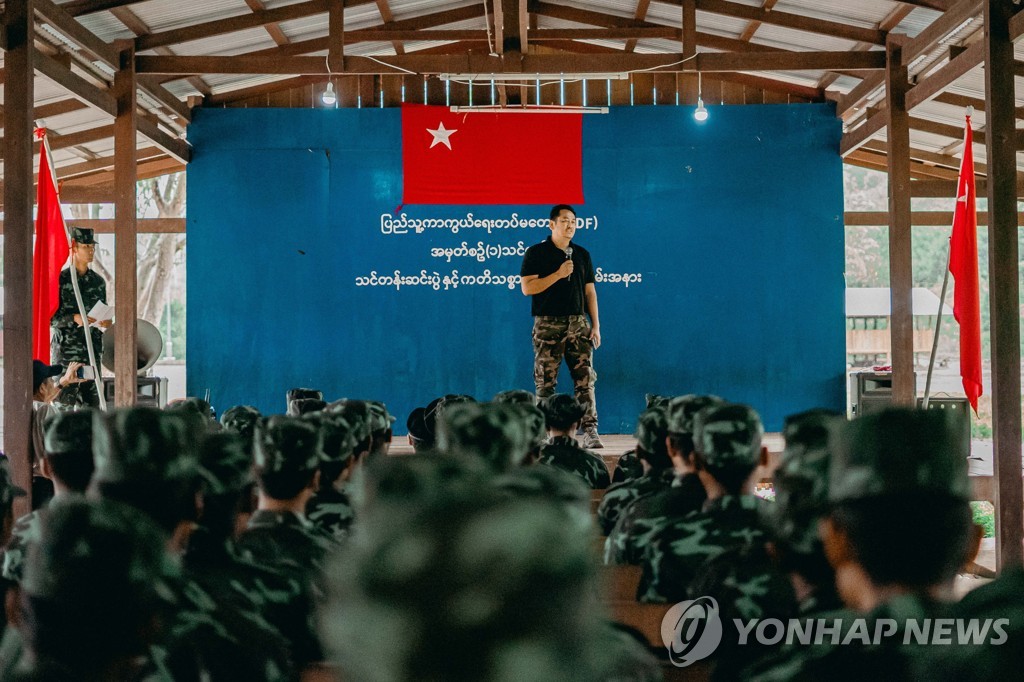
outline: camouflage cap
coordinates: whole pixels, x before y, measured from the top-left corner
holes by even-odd
[[[708,466],[713,467],[740,466],[756,466],[760,457],[762,440],[764,432],[762,423],[758,414],[751,406],[725,403],[706,407],[696,414],[693,421],[695,451],[701,455]]]
[[[254,482],[253,463],[242,436],[229,430],[207,435],[201,444],[199,458],[202,476],[206,484],[206,494],[217,496],[240,492]]]
[[[532,392],[520,389],[513,389],[500,392],[493,397],[492,402],[499,403],[520,403],[535,406],[538,404],[538,397]]]
[[[667,407],[668,403],[672,400],[672,396],[665,396],[649,393],[645,395],[645,400],[646,408],[649,409],[653,407]]]
[[[574,396],[558,393],[541,399],[540,408],[545,417],[548,428],[564,429],[581,420],[585,411]]]
[[[282,416],[273,416],[257,424],[254,439],[254,461],[258,471],[278,473],[292,472],[297,473],[307,472],[311,474],[318,468],[323,456],[319,429],[310,421],[296,417]]]
[[[546,443],[548,438],[547,434],[545,418],[539,407],[528,403],[513,403],[512,405],[515,411],[518,412],[521,418],[529,440],[531,448],[536,448]]]
[[[310,398],[320,400],[324,400],[324,395],[321,390],[308,388],[292,388],[287,391],[286,396],[286,405],[291,403],[294,400],[305,398]]]
[[[59,411],[44,424],[44,440],[43,444],[46,454],[82,453],[92,457],[93,409],[86,408],[75,411]]]
[[[443,414],[446,409],[459,404],[468,403],[475,403],[476,401],[473,397],[462,394],[447,394],[432,401],[425,407],[423,419],[426,430],[430,435],[432,439],[436,439],[440,425],[443,421]]]
[[[258,409],[252,406],[246,405],[238,405],[230,408],[221,415],[220,422],[224,429],[237,433],[250,442],[252,439],[256,424],[260,420],[262,415]]]
[[[84,245],[96,244],[94,231],[92,228],[76,227],[71,227],[71,237],[74,242]]]
[[[695,432],[694,419],[698,412],[707,407],[725,404],[725,401],[717,396],[709,395],[688,394],[670,399],[666,407],[667,428],[669,433],[693,436]]]
[[[216,415],[214,410],[210,404],[206,401],[197,397],[189,397],[168,405],[167,409],[171,412],[181,413],[201,418],[205,421],[216,423]]]
[[[128,612],[147,621],[152,620],[152,609],[175,601],[171,583],[178,578],[178,568],[166,550],[166,537],[145,515],[126,505],[108,500],[86,500],[76,494],[53,500],[42,519],[40,539],[30,544],[21,588],[32,598],[43,598],[61,607],[53,613],[63,618],[71,614],[96,622],[97,614],[110,614],[110,609]],[[145,626],[152,622],[130,624]]]
[[[829,486],[828,481],[831,456],[828,445],[831,430],[844,420],[838,414],[821,411],[813,411],[787,417],[783,432],[785,447],[773,477],[776,503],[770,507],[770,521],[777,541],[783,543],[793,551],[808,554],[819,548],[818,522],[826,510]]]
[[[967,452],[962,436],[964,414],[948,410],[914,410],[906,408],[890,408],[881,412],[864,416],[840,425],[831,433],[830,444],[833,458],[830,469],[829,499],[832,503],[887,495],[932,494],[969,501],[971,488],[967,472]]]
[[[93,413],[93,452],[96,466],[93,481],[97,483],[134,483],[156,484],[162,481],[193,479],[199,475],[198,454],[193,447],[195,441],[186,433],[187,421],[177,416],[146,407],[132,407],[105,413],[97,411]]]
[[[666,408],[663,406],[650,407],[639,415],[635,435],[639,446],[647,452],[652,453],[656,451],[657,444],[663,443],[668,433]]]
[[[445,495],[400,523],[374,524],[349,554],[330,567],[328,597],[321,622],[324,639],[346,679],[402,680],[407,679],[544,680],[597,679],[592,670],[581,671],[593,652],[587,650],[596,622],[596,593],[589,535],[568,524],[562,506],[543,499],[507,499],[482,486],[466,495]]]
[[[321,399],[313,398],[299,398],[289,401],[287,409],[287,415],[292,416],[300,416],[324,410],[327,405],[327,403]]]
[[[15,497],[23,496],[27,494],[24,489],[14,484],[11,472],[8,458],[0,452],[0,507],[5,509],[10,506]]]
[[[329,404],[325,410],[327,412],[340,415],[345,419],[351,432],[359,444],[371,438],[374,419],[372,409],[367,401],[342,399]]]
[[[520,463],[531,448],[532,439],[520,411],[509,404],[493,403],[465,403],[446,408],[438,431],[437,444],[440,450],[456,455],[480,457],[495,470],[502,471]]]
[[[360,443],[362,439],[358,438],[358,428],[354,428],[341,413],[315,412],[304,415],[303,419],[315,425],[320,433],[323,462],[344,464],[355,455],[355,449]]]
[[[396,419],[388,411],[385,404],[379,401],[367,400],[366,403],[370,412],[370,425],[372,433],[378,433],[386,431],[391,428]]]

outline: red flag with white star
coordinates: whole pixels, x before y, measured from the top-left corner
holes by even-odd
[[[49,149],[44,129],[36,129],[36,136],[40,141],[40,157],[37,184],[37,213],[36,217],[33,274],[33,357],[47,364],[51,362],[50,351],[50,321],[59,304],[59,274],[69,255],[69,244]]]
[[[949,269],[955,281],[953,313],[960,327],[960,366],[963,386],[967,397],[976,414],[978,399],[983,392],[977,236],[977,217],[975,205],[976,196],[972,145],[973,139],[970,116],[966,117],[964,148],[958,180],[958,188],[950,244],[950,256]]]
[[[451,112],[450,107],[406,104],[402,109],[404,204],[532,204],[583,203],[582,176],[582,113]]]

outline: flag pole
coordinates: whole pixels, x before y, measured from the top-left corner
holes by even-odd
[[[930,398],[930,391],[934,366],[941,327],[941,320],[950,273],[949,267],[950,257],[949,251],[947,254],[947,266],[944,274],[936,317],[935,330],[930,354],[923,399],[921,407],[927,411]]]
[[[81,294],[73,256],[69,267],[77,307],[83,323],[82,328],[85,338],[89,362],[93,370],[93,381],[97,391],[100,408],[105,411],[107,407],[102,384],[102,378],[96,360],[87,314]],[[52,158],[45,129],[42,129],[42,142],[51,176],[51,180],[60,206],[59,190],[56,180],[55,169],[52,162]],[[62,221],[69,248],[72,241],[68,226],[62,215]]]

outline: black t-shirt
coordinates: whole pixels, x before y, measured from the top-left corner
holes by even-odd
[[[570,242],[574,270],[570,278],[559,280],[543,292],[532,295],[532,316],[558,316],[581,315],[585,313],[585,284],[596,282],[590,254],[586,249]],[[549,237],[542,242],[527,249],[521,269],[521,277],[536,275],[542,278],[554,273],[566,259],[566,253],[554,245]]]

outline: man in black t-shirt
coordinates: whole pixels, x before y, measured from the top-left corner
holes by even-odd
[[[552,234],[542,242],[529,248],[525,255],[521,270],[523,294],[532,297],[534,364],[534,374],[537,396],[543,398],[554,394],[560,365],[564,356],[574,383],[576,398],[585,411],[581,424],[584,434],[582,446],[591,449],[604,447],[597,432],[597,417],[594,387],[596,376],[592,362],[593,349],[599,347],[601,339],[594,271],[589,251],[571,241],[576,230],[576,215],[573,207],[562,204],[551,208],[549,228]],[[589,325],[585,314],[591,316]]]

